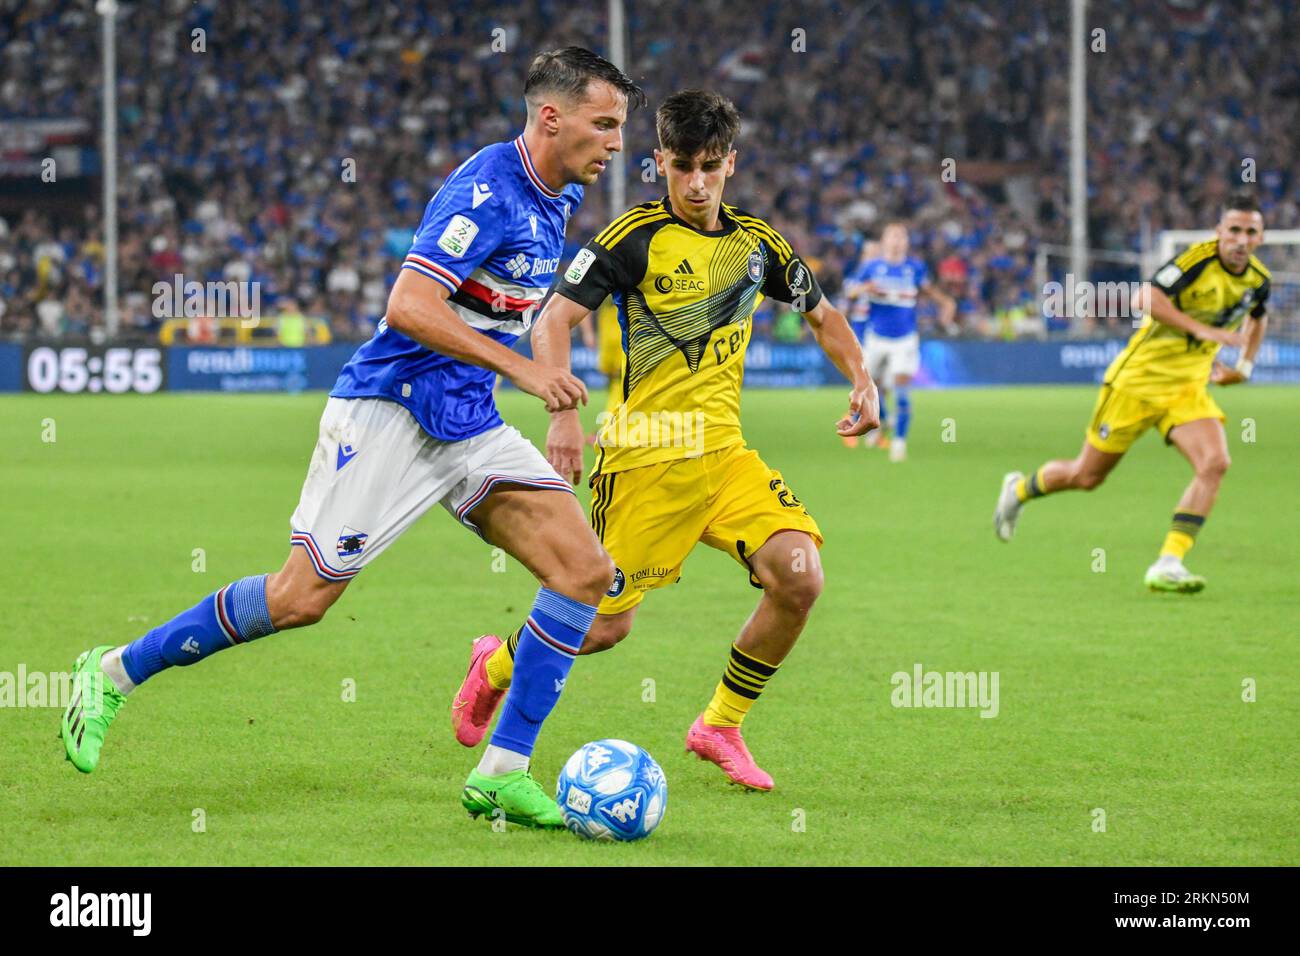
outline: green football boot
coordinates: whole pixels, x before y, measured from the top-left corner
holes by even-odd
[[[502,813],[507,822],[538,829],[564,829],[565,823],[559,807],[533,778],[527,768],[495,776],[487,776],[475,769],[470,773],[463,790],[462,803],[473,819],[485,815],[496,820]]]
[[[1152,591],[1176,593],[1196,593],[1202,591],[1207,585],[1206,579],[1189,571],[1179,562],[1167,562],[1159,561],[1148,569],[1144,578],[1146,587]]]
[[[64,744],[67,758],[80,772],[89,773],[96,769],[107,729],[127,700],[101,669],[101,660],[104,653],[112,649],[112,645],[103,645],[82,653],[77,659],[73,670],[70,702],[61,719],[60,736]]]

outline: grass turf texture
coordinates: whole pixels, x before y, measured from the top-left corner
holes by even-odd
[[[1254,386],[1219,391],[1235,464],[1188,565],[1211,581],[1201,596],[1150,595],[1141,586],[1190,471],[1179,455],[1148,435],[1102,489],[1030,503],[1010,546],[995,541],[989,520],[1002,473],[1076,453],[1095,393],[1085,387],[917,392],[909,462],[891,466],[883,452],[844,448],[831,430],[844,390],[746,393],[745,433],[822,523],[827,587],[803,638],[747,721],[747,741],[778,787],[765,796],[728,788],[718,770],[683,754],[683,735],[719,680],[729,643],[759,597],[732,559],[699,545],[678,585],[650,594],[630,639],[611,652],[579,660],[535,756],[536,775],[550,788],[564,759],[584,742],[609,735],[636,741],[658,758],[670,781],[667,818],[652,839],[632,846],[587,845],[566,833],[498,832],[460,810],[459,789],[476,756],[454,744],[446,711],[478,632],[509,633],[530,605],[536,585],[517,563],[494,573],[492,551],[436,508],[353,583],[325,621],[162,674],[132,697],[109,734],[99,771],[85,778],[63,760],[56,709],[0,707],[0,864],[132,864],[1300,864],[1296,796],[1300,669],[1295,651],[1297,511],[1293,499],[1300,417],[1295,389]],[[236,577],[279,568],[324,396],[5,397],[0,403],[8,557],[0,573],[0,671],[65,671],[87,646],[126,642]],[[928,670],[1000,672],[1000,714],[985,720],[973,709],[894,709],[890,676],[919,662]],[[546,417],[534,399],[508,392],[502,413],[540,444]],[[1256,680],[1258,701],[1242,702],[1242,679]],[[55,420],[57,442],[41,442],[44,418]],[[1245,417],[1256,420],[1257,441],[1241,441]],[[1106,833],[1093,832],[1093,808],[1106,811]],[[944,418],[954,422],[956,442],[941,441]],[[355,703],[342,701],[344,680],[355,680]],[[207,571],[191,570],[201,547]]]

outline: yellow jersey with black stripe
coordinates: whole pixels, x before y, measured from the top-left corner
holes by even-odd
[[[1263,316],[1270,289],[1271,274],[1256,257],[1251,256],[1243,273],[1232,274],[1218,257],[1217,238],[1194,245],[1159,269],[1150,282],[1166,294],[1178,309],[1204,324],[1230,329],[1239,328],[1246,315]],[[1108,367],[1103,382],[1116,388],[1157,399],[1186,388],[1189,384],[1206,383],[1220,344],[1201,340],[1160,322],[1148,314],[1123,350]]]
[[[745,352],[751,336],[753,312],[765,296],[789,303],[802,313],[812,310],[823,296],[815,276],[782,235],[762,219],[725,204],[719,210],[719,229],[702,232],[677,217],[666,198],[637,206],[613,221],[584,247],[556,282],[556,292],[591,309],[610,295],[618,309],[622,352],[622,403],[605,420],[598,436],[595,474],[606,474],[670,460],[695,457],[742,441],[739,410]]]

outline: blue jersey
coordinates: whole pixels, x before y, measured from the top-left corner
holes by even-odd
[[[878,336],[898,339],[916,332],[916,309],[919,290],[928,278],[927,266],[921,260],[909,257],[898,263],[891,263],[882,258],[871,259],[859,265],[850,276],[853,281],[873,282],[881,291],[869,293],[871,331]]]
[[[485,147],[455,170],[431,199],[401,269],[409,269],[443,284],[452,293],[447,301],[452,311],[471,327],[508,347],[530,326],[559,266],[567,221],[583,198],[582,186],[569,185],[557,194],[538,177],[522,137]],[[459,442],[503,423],[493,401],[494,372],[427,349],[380,321],[373,337],[361,346],[341,371],[330,396],[345,398],[374,397],[394,401],[407,408],[427,433],[436,439]]]

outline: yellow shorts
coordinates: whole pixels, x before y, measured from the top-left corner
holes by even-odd
[[[1226,416],[1209,394],[1205,384],[1192,384],[1182,391],[1158,397],[1149,397],[1103,385],[1086,432],[1087,442],[1100,451],[1115,454],[1124,454],[1144,432],[1154,425],[1168,444],[1168,432],[1178,425],[1201,419],[1215,419],[1226,422]]]
[[[759,587],[748,558],[779,530],[796,530],[808,533],[820,548],[823,539],[818,525],[777,472],[764,463],[757,453],[740,442],[700,456],[649,465],[615,473],[592,476],[592,525],[618,568],[613,585],[599,607],[600,614],[617,614],[638,605],[647,591],[677,582],[684,561],[698,541],[725,552],[749,570],[751,583]]]

